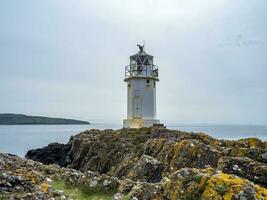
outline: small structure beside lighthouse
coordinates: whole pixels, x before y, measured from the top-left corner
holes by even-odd
[[[131,56],[130,57],[130,64],[125,67],[125,78],[124,80],[127,84],[127,119],[124,119],[123,126],[127,128],[134,128],[149,127],[155,124],[159,124],[161,122],[157,119],[156,110],[156,84],[159,80],[158,78],[159,72],[158,68],[153,62],[153,56],[148,54],[144,50],[144,46],[138,45],[139,49],[139,52]]]

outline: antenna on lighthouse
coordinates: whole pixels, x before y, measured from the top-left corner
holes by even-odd
[[[145,48],[145,40],[143,40],[143,48]]]
[[[145,42],[145,40],[143,40],[143,45],[137,44],[138,48],[139,46],[140,53],[144,52]]]

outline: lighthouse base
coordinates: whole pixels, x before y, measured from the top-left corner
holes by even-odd
[[[136,128],[147,127],[151,127],[155,124],[159,124],[160,122],[160,120],[156,119],[147,119],[139,118],[135,118],[133,119],[124,119],[123,122],[123,127],[126,128]]]

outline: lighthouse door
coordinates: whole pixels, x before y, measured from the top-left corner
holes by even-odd
[[[133,118],[141,118],[142,116],[142,100],[140,95],[140,91],[139,90],[135,90],[135,95],[133,101]]]

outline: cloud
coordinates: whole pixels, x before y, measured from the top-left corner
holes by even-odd
[[[263,45],[266,43],[262,40],[257,39],[253,38],[250,38],[240,33],[229,37],[222,42],[218,44],[218,46],[223,47],[241,47],[256,46]]]

